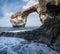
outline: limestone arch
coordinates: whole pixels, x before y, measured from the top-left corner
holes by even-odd
[[[39,18],[42,19],[42,22],[44,22],[44,21],[47,18],[48,15],[45,12],[46,12],[47,9],[46,9],[46,6],[49,2],[50,4],[57,5],[60,3],[60,0],[39,0],[39,4],[34,5],[26,9],[27,10],[21,11],[21,12],[17,12],[11,16],[11,18],[18,18],[18,16],[21,16],[21,19],[23,19],[24,18],[25,21],[24,21],[24,24],[26,24],[26,21],[27,21],[27,17],[29,14],[33,12],[37,12],[39,14]],[[45,14],[44,13],[45,13]],[[42,16],[43,15],[43,16]],[[23,21],[23,20],[22,21]]]
[[[18,18],[20,15],[21,19],[25,19],[25,24],[26,26],[27,18],[31,13],[36,12],[38,15],[40,11],[40,9],[39,4],[35,4],[37,5],[34,5],[30,7],[23,11],[17,12],[11,16],[11,19],[15,18],[19,19]],[[11,22],[12,22],[12,21],[11,20]]]

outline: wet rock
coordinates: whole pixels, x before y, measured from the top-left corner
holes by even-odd
[[[2,31],[3,30],[0,30],[0,34]]]
[[[41,54],[39,53],[46,54],[59,54],[59,53],[55,51],[50,48],[45,44],[39,43],[33,43],[35,42],[31,43],[33,42],[29,43],[27,43],[29,42],[25,40],[20,38],[6,37],[0,37],[0,54]],[[37,44],[38,44],[38,45],[37,46]]]
[[[1,29],[0,31],[0,36],[4,34],[5,32],[4,33]]]
[[[42,26],[34,30],[30,31],[19,32],[15,35],[15,37],[23,38],[25,39],[28,40],[28,41],[31,40],[31,41],[38,40],[36,42],[40,41],[39,42],[46,43],[48,45],[52,46],[53,49],[60,51],[60,12],[59,12],[60,11],[60,5],[55,6],[55,5],[51,5],[49,4],[46,7],[47,9],[46,12],[48,15],[47,19],[44,20],[44,24]],[[5,36],[12,36],[11,33],[5,33]],[[52,9],[53,7],[56,8],[56,13],[54,9]],[[22,50],[24,50],[25,53],[25,49],[24,48]],[[42,3],[45,4],[45,3]],[[52,6],[54,6],[52,7]],[[53,14],[51,15],[51,14]],[[40,0],[39,0],[40,1]],[[42,1],[42,0],[41,1]],[[47,0],[46,0],[47,1]],[[53,0],[52,1],[53,1]],[[55,4],[55,3],[54,3]],[[49,7],[49,8],[48,8]],[[51,8],[52,7],[52,8]],[[59,13],[58,13],[59,12]],[[13,35],[14,36],[14,35]],[[27,52],[27,51],[26,51]],[[35,52],[35,51],[34,51]],[[32,54],[32,53],[31,54]]]
[[[46,44],[52,46],[53,49],[60,51],[60,19],[59,19],[60,18],[58,14],[58,16],[59,18],[58,19],[56,15],[56,17],[54,18],[48,18],[50,17],[47,18],[42,26],[34,30],[29,31],[19,32],[12,34],[14,33],[8,33],[10,32],[5,33],[5,36],[14,36],[12,37],[16,36],[15,37],[23,38],[29,41],[35,41],[36,39],[36,42],[40,42],[41,44],[41,42]],[[16,35],[15,36],[15,34],[16,34]]]

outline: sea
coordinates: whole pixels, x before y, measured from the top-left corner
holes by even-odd
[[[17,31],[15,32],[19,31],[24,30],[24,31],[29,30],[31,30],[39,28],[41,26],[28,26],[24,27],[23,28],[21,27],[0,27],[1,30],[6,32],[13,31]]]

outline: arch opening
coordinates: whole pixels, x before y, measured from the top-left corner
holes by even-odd
[[[26,26],[31,27],[40,27],[42,24],[40,20],[39,15],[37,12],[32,12],[34,13],[30,13],[27,17],[27,19]]]

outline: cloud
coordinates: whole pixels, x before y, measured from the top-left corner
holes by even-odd
[[[12,4],[14,3],[8,4],[4,4],[1,9],[3,14],[3,15],[7,12],[11,12],[11,11],[15,12],[19,10],[21,7],[21,5],[19,5],[19,2],[15,2],[17,3]]]
[[[40,21],[39,16],[36,12],[32,13],[27,17],[26,27],[27,26],[31,26],[29,27],[34,26],[38,26],[42,25]]]
[[[0,27],[11,27],[12,26],[10,22],[10,16],[14,13],[12,12],[8,13],[7,12],[1,20],[0,18]]]
[[[12,26],[10,22],[10,16],[15,12],[20,11],[21,8],[23,8],[23,10],[39,2],[36,0],[22,0],[27,3],[23,6],[22,3],[20,6],[19,2],[17,2],[13,4],[14,3],[8,4],[6,4],[7,0],[6,0],[4,5],[2,6],[1,10],[4,16],[2,16],[4,17],[0,19],[0,27],[11,27]],[[28,16],[27,24],[25,25],[29,26],[30,24],[30,26],[34,25],[38,26],[40,23],[38,15],[35,13],[32,14]]]
[[[28,2],[30,0],[21,0],[24,2]]]
[[[31,6],[38,3],[38,0],[30,0],[28,1],[27,1],[26,5],[23,6],[23,10],[26,9]]]
[[[26,26],[38,26],[42,25],[40,21],[39,16],[35,11],[34,13],[32,13],[28,16]],[[23,9],[24,10],[38,3],[38,0],[26,0],[28,1],[22,0],[26,2],[26,4],[22,7]]]
[[[1,20],[0,18],[0,27],[7,27],[12,26],[10,22],[10,18],[13,13],[19,10],[20,7],[21,9],[21,5],[19,5],[19,2],[17,2],[13,4],[6,4],[7,0],[6,1],[2,7],[1,10],[3,15],[2,19],[0,16]]]

